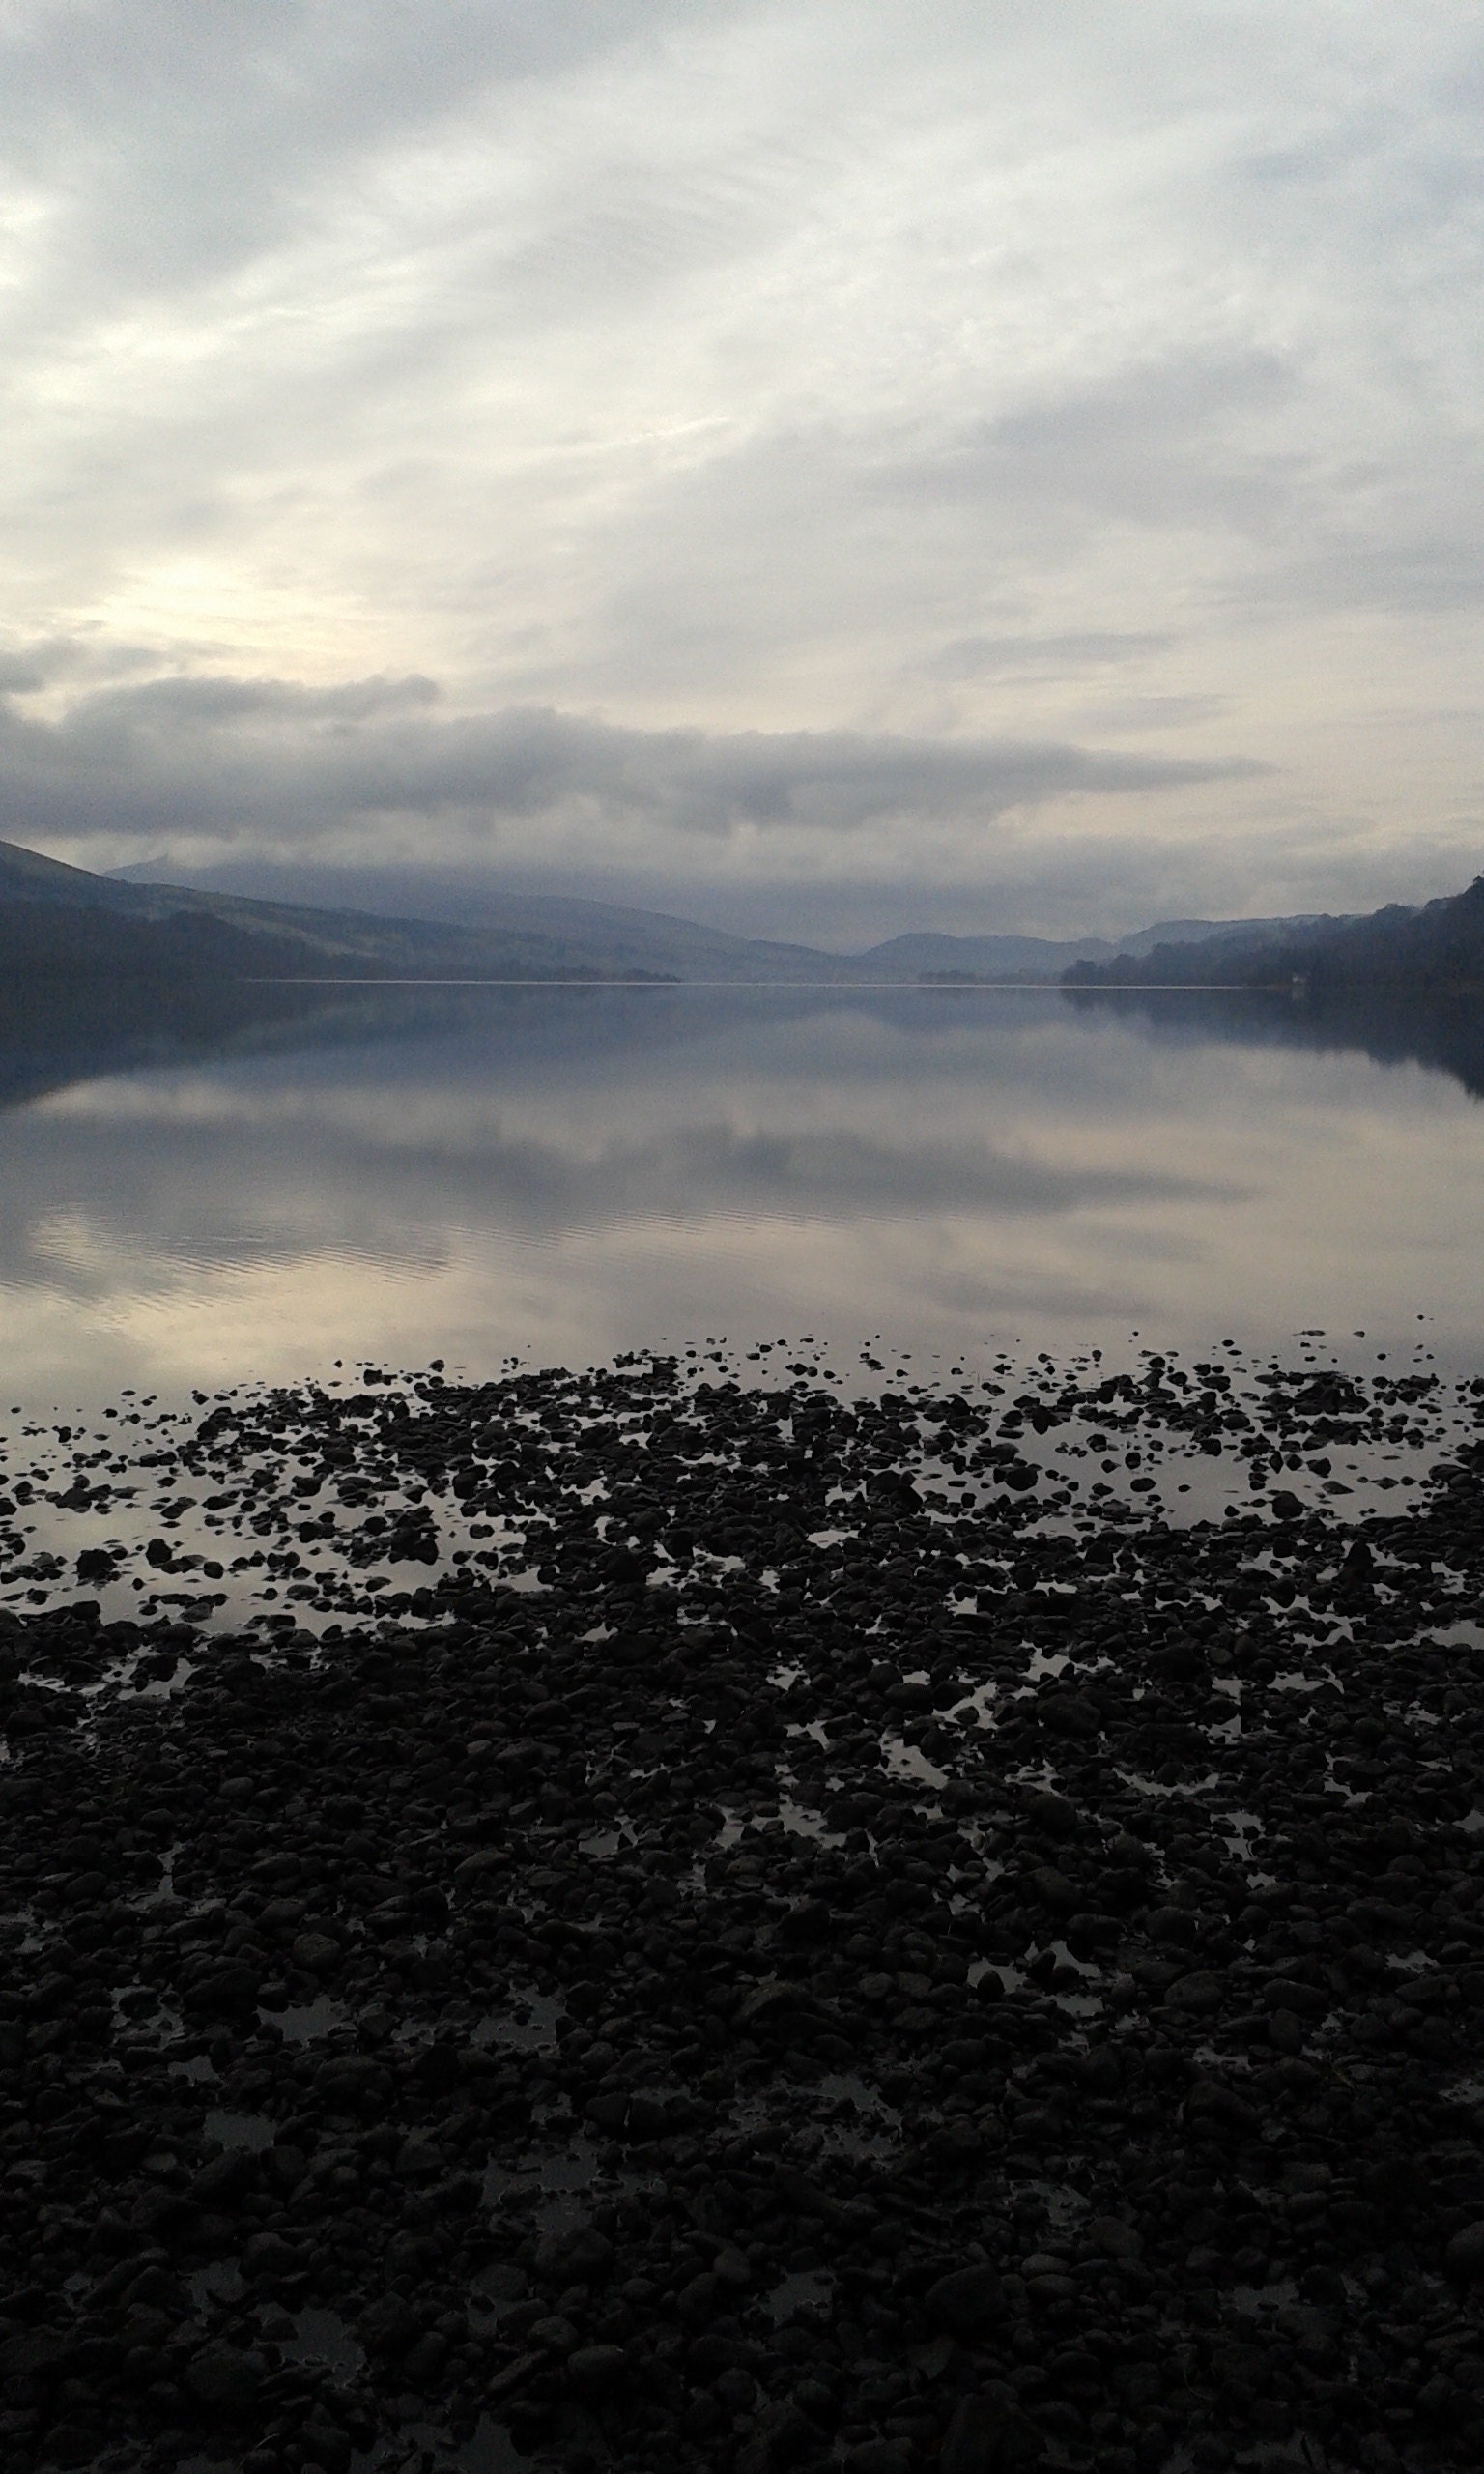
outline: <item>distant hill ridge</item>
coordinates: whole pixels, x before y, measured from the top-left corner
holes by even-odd
[[[1285,985],[1319,1001],[1329,993],[1362,988],[1423,994],[1484,994],[1484,877],[1478,877],[1463,891],[1417,907],[1391,904],[1367,916],[1280,924],[1277,935],[1230,935],[1189,942],[1161,941],[1142,954],[1126,952],[1105,960],[1081,958],[1064,973],[1064,985],[1087,988],[1254,988]]]
[[[97,875],[0,842],[0,963],[12,969],[60,973],[110,968],[138,975],[170,977],[210,971],[243,977],[555,978],[660,975],[652,964],[615,973],[549,936],[467,930],[448,924],[259,901],[221,891]]]
[[[1134,962],[1178,938],[1228,947],[1345,924],[1327,920],[1185,921],[1156,926],[1116,941],[1096,937],[1060,941],[1018,935],[956,936],[936,933],[899,935],[854,956],[734,935],[667,914],[574,898],[507,894],[473,880],[443,879],[412,872],[250,871],[262,882],[336,891],[336,903],[266,897],[222,885],[175,882],[153,864],[101,876],[0,841],[0,967],[16,972],[301,978],[714,980],[736,984],[915,984],[925,980],[1055,981],[1071,965]]]

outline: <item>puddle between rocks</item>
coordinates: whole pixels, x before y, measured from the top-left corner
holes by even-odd
[[[259,2016],[265,2025],[276,2028],[287,2043],[303,2044],[315,2041],[348,2021],[349,2014],[344,2005],[326,1996],[320,1996],[307,2004],[288,2005],[280,2010],[259,2009]]]
[[[364,2366],[365,2351],[339,2315],[325,2308],[305,2307],[293,2314],[294,2335],[278,2339],[285,2359],[321,2364],[350,2379],[357,2376]]]
[[[432,2474],[523,2474],[536,2462],[517,2450],[506,2428],[485,2413],[471,2437],[459,2443],[430,2425],[410,2425],[390,2451],[372,2459],[353,2460],[352,2474],[371,2474],[371,2469],[389,2468],[409,2461],[403,2451],[425,2452],[432,2461]]]
[[[557,2023],[566,2016],[563,2002],[556,1997],[543,1995],[533,1989],[515,1997],[509,2009],[485,2015],[473,2028],[470,2040],[476,2047],[496,2046],[505,2050],[525,2052],[546,2051],[556,2047]]]
[[[206,2114],[203,2125],[204,2135],[209,2142],[214,2142],[223,2149],[243,2149],[259,2152],[272,2145],[276,2137],[273,2126],[266,2115],[237,2112],[225,2109],[211,2109]]]
[[[485,2412],[470,2438],[456,2442],[446,2431],[431,2424],[407,2424],[396,2435],[382,2442],[372,2453],[355,2450],[349,2460],[348,2474],[414,2474],[414,2469],[429,2469],[431,2474],[527,2474],[537,2462],[517,2449],[506,2428]],[[172,2474],[235,2474],[241,2459],[196,2453],[177,2463]]]
[[[559,2230],[585,2221],[586,2210],[579,2195],[588,2192],[600,2176],[597,2150],[581,2133],[565,2151],[507,2166],[492,2159],[485,2167],[481,2184],[482,2204],[493,2213],[499,2210],[501,2201],[534,2193],[542,2195],[535,2212],[543,2229]]]
[[[210,2303],[233,2308],[245,2298],[247,2288],[235,2260],[215,2260],[191,2273],[186,2281],[197,2311],[203,2311]]]
[[[835,2278],[826,2270],[801,2270],[786,2274],[761,2302],[776,2327],[803,2313],[827,2310],[835,2291]]]

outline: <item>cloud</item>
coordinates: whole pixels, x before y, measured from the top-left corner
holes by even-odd
[[[1166,651],[1174,641],[1168,635],[1127,631],[1054,635],[980,635],[957,639],[942,647],[925,665],[929,676],[947,680],[962,681],[990,675],[1035,671],[1050,676],[1065,676]]]
[[[690,1121],[641,1142],[614,1136],[595,1153],[473,1114],[450,1123],[446,1101],[426,1123],[416,1091],[401,1093],[389,1113],[384,1092],[350,1123],[329,1109],[264,1100],[256,1110],[226,1099],[207,1112],[213,1094],[197,1090],[198,1107],[177,1123],[161,1112],[104,1111],[93,1126],[84,1108],[53,1108],[52,1126],[87,1131],[117,1147],[109,1190],[141,1223],[153,1223],[164,1251],[186,1256],[251,1256],[263,1247],[260,1224],[232,1189],[252,1185],[242,1159],[299,1153],[299,1166],[281,1182],[297,1202],[315,1180],[304,1162],[316,1161],[321,1194],[334,1167],[352,1194],[344,1233],[366,1232],[374,1195],[385,1213],[392,1196],[412,1219],[432,1178],[461,1217],[498,1221],[528,1238],[660,1220],[699,1225],[750,1215],[830,1223],[987,1212],[1003,1220],[1052,1219],[1109,1209],[1236,1198],[1240,1185],[1156,1169],[1074,1166],[985,1146],[894,1142],[847,1128],[749,1132],[728,1122]],[[66,1135],[53,1135],[47,1146],[54,1175],[74,1156]],[[315,1221],[299,1233],[306,1251],[324,1243],[325,1228]],[[214,1162],[210,1180],[198,1173],[203,1150]]]
[[[13,1281],[67,1282],[68,1255],[51,1242],[58,1220],[80,1219],[113,1239],[73,1252],[80,1290],[125,1231],[164,1263],[239,1265],[274,1252],[300,1262],[328,1247],[406,1256],[442,1248],[459,1227],[558,1241],[664,1225],[723,1233],[763,1222],[899,1228],[958,1217],[997,1224],[1083,1223],[1085,1232],[1118,1218],[1236,1202],[1248,1191],[1216,1153],[1187,1158],[1163,1140],[1164,1108],[1130,1043],[1095,1047],[1070,1012],[1010,1017],[986,1041],[982,1011],[960,1021],[910,997],[797,998],[760,1009],[708,997],[699,1044],[694,997],[659,990],[562,996],[533,1012],[518,1000],[362,1003],[367,1033],[416,1020],[418,1037],[366,1036],[346,1050],[341,1008],[317,1026],[334,1059],[329,1075],[315,1068],[312,1017],[287,1064],[271,1055],[138,1077],[99,1071],[22,1112],[13,1174],[0,1195],[0,1274]],[[1066,1130],[1088,1114],[1122,1126],[1125,1138],[1088,1145]]]
[[[610,822],[663,838],[804,833],[836,838],[874,823],[956,820],[984,822],[1055,799],[1162,791],[1253,776],[1262,769],[1248,759],[1175,760],[1041,742],[928,740],[851,732],[716,734],[699,730],[645,731],[539,708],[442,718],[431,712],[438,691],[426,677],[374,678],[318,690],[271,679],[186,676],[82,695],[55,721],[22,714],[13,698],[0,719],[0,804],[12,834],[75,840],[89,835],[157,837],[173,829],[207,838],[277,837],[292,829],[307,856],[317,837],[360,831],[363,856],[377,856],[378,835],[393,820],[447,820],[454,849],[465,827],[482,832],[492,855],[556,820]]]
[[[46,683],[46,674],[41,663],[23,654],[0,655],[0,694],[27,693],[40,688]]]
[[[408,0],[13,0],[0,14],[0,594],[14,625],[0,690],[34,699],[0,739],[10,830],[75,844],[327,849],[556,867],[580,880],[750,900],[767,880],[820,907],[888,886],[984,905],[996,886],[1050,884],[1072,844],[1099,904],[1117,859],[1179,906],[1269,907],[1274,879],[1315,876],[1332,905],[1389,849],[1401,892],[1475,829],[1484,559],[1477,122],[1484,23],[1466,0],[1400,12],[1376,0],[1211,0],[1024,10],[768,0],[453,0],[432,12]]]
[[[884,495],[980,502],[1014,512],[1015,521],[1128,524],[1160,530],[1211,524],[1266,536],[1290,505],[1302,462],[1285,436],[1264,450],[1254,435],[1254,417],[1276,412],[1292,399],[1298,382],[1292,369],[1275,356],[1249,352],[1202,356],[1186,347],[1079,388],[1065,386],[934,444],[933,452],[883,467],[875,484]]]
[[[244,679],[210,675],[157,677],[136,687],[96,694],[73,705],[50,734],[57,743],[110,740],[120,748],[172,733],[184,734],[251,724],[311,727],[317,723],[355,724],[438,703],[437,683],[419,674],[398,678],[380,676],[351,681],[332,688],[314,688],[276,679]]]

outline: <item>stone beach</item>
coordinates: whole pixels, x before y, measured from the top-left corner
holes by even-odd
[[[163,1455],[179,1508],[232,1501],[247,1469],[279,1473],[244,1504],[260,1539],[314,1539],[329,1561],[241,1625],[195,1567],[176,1604],[123,1613],[120,1556],[92,1544],[0,1624],[0,2463],[298,2474],[392,2468],[985,2474],[1472,2467],[1484,2457],[1484,1466],[1470,1386],[1413,1496],[1344,1518],[1310,1477],[1423,1413],[1430,1384],[1278,1368],[1251,1417],[1261,1499],[1182,1527],[1132,1495],[1070,1508],[1032,1446],[1055,1430],[1181,1433],[1196,1456],[1232,1422],[1229,1388],[1148,1356],[1136,1376],[1042,1368],[1032,1391],[964,1381],[848,1401],[800,1368],[746,1387],[664,1357],[466,1385],[428,1375],[205,1402]],[[167,1520],[145,1551],[160,1586],[183,1566]],[[485,1554],[444,1552],[444,1505]]]

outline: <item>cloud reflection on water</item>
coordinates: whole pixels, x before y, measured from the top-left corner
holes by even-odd
[[[1031,1336],[1062,1347],[1145,1333],[1200,1347],[1226,1332],[1263,1338],[1309,1322],[1393,1323],[1430,1309],[1466,1348],[1472,1327],[1469,1264],[1481,1187],[1475,1110],[1443,1076],[1184,1024],[1178,1039],[1130,1014],[1078,1012],[1053,993],[800,997],[658,990],[370,1000],[282,1030],[272,1052],[202,1055],[109,1074],[104,1041],[86,1071],[0,1120],[0,1266],[14,1390],[83,1400],[117,1384],[278,1378],[356,1355],[493,1366],[508,1352],[583,1361],[652,1338],[815,1332],[944,1349]]]

